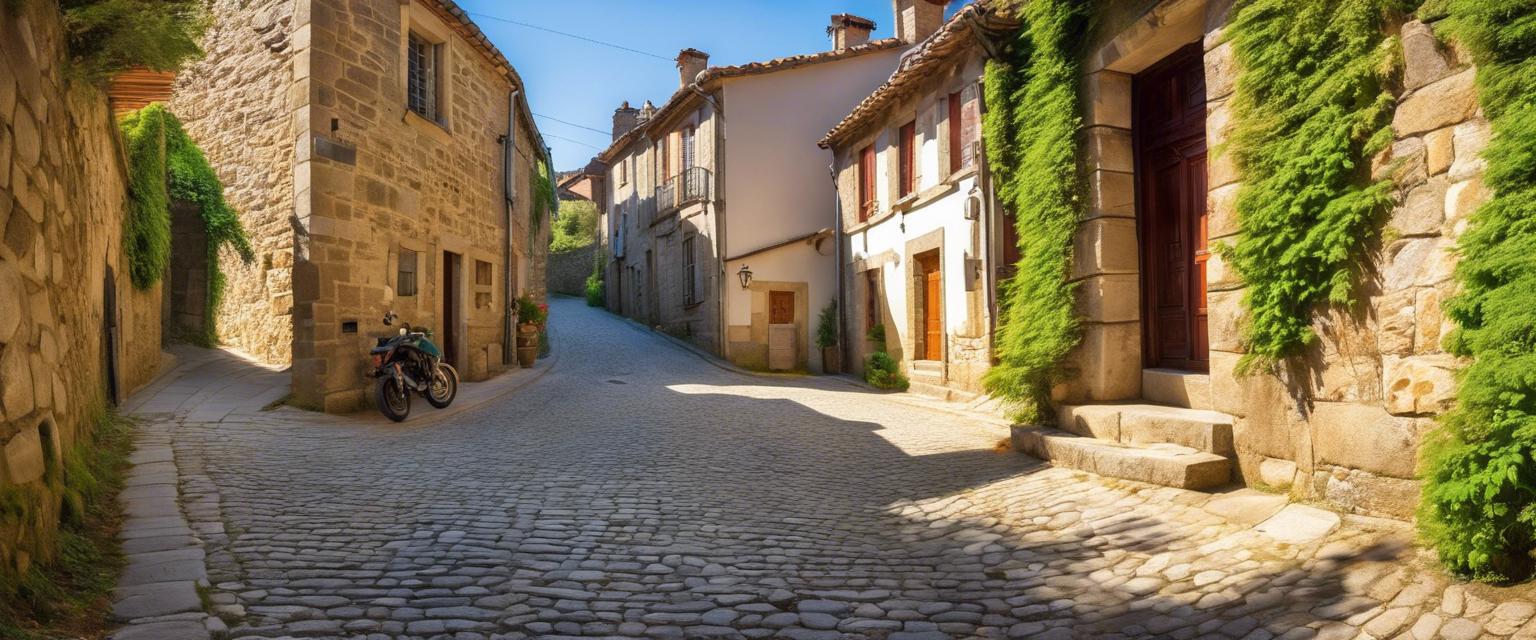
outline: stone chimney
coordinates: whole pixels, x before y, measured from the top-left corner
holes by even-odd
[[[854,15],[844,13],[831,16],[831,24],[827,29],[827,34],[831,37],[833,50],[841,50],[865,44],[869,41],[870,35],[876,26],[873,21]]]
[[[612,122],[612,136],[614,141],[636,127],[638,123],[638,110],[631,107],[627,101],[624,101],[619,108],[615,110]]]
[[[676,64],[679,70],[680,87],[685,87],[693,83],[698,74],[707,68],[708,54],[693,48],[687,48],[680,51],[676,59]]]
[[[947,0],[893,0],[893,4],[896,23],[896,37],[906,44],[914,44],[926,38],[935,32],[942,26]]]

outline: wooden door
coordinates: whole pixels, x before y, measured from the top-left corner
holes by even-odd
[[[445,361],[456,366],[458,362],[458,352],[457,329],[459,317],[458,308],[458,293],[457,289],[459,265],[459,256],[451,252],[443,252],[443,302],[442,325],[439,329],[442,342],[442,349]]]
[[[1207,258],[1205,99],[1204,72],[1201,50],[1196,43],[1164,59],[1134,79],[1134,125],[1139,191],[1137,200],[1142,262],[1143,349],[1145,366],[1202,371],[1209,369],[1205,267]]]
[[[769,324],[793,324],[794,318],[795,294],[791,291],[769,291]]]
[[[942,272],[937,254],[920,259],[923,326],[923,339],[922,359],[937,361],[943,359],[944,331],[942,313]]]

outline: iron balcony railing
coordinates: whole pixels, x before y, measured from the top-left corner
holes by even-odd
[[[709,198],[711,179],[710,171],[702,167],[695,166],[689,168],[667,180],[656,189],[656,207],[658,215],[664,215],[690,203],[704,201]]]

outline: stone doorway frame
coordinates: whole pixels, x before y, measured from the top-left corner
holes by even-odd
[[[1089,54],[1083,69],[1083,168],[1088,190],[1088,209],[1077,230],[1070,281],[1078,284],[1077,299],[1083,338],[1066,363],[1073,375],[1055,390],[1055,400],[1066,403],[1139,399],[1143,368],[1141,264],[1132,109],[1132,77],[1190,43],[1201,42],[1207,85],[1206,127],[1208,148],[1216,148],[1225,135],[1232,71],[1230,46],[1222,41],[1221,28],[1226,22],[1233,0],[1163,0],[1139,16]],[[1210,236],[1213,242],[1236,231],[1230,220],[1219,222],[1209,194],[1235,181],[1229,158],[1212,154],[1207,165],[1207,205],[1210,212]],[[1224,270],[1216,257],[1208,265],[1208,289],[1214,293]]]

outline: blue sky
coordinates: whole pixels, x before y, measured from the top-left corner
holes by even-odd
[[[457,0],[516,67],[525,81],[533,112],[604,131],[610,130],[612,112],[623,99],[637,106],[649,99],[659,105],[676,89],[678,78],[671,59],[682,48],[693,47],[709,53],[711,65],[729,65],[826,50],[831,46],[825,31],[831,15],[846,12],[872,19],[877,25],[875,39],[893,35],[892,0],[566,0],[562,2],[538,2],[527,0]],[[565,170],[582,166],[610,140],[607,135],[542,118],[536,120],[553,150],[556,169]],[[516,20],[656,54],[669,60],[623,51],[500,21],[494,18]]]

